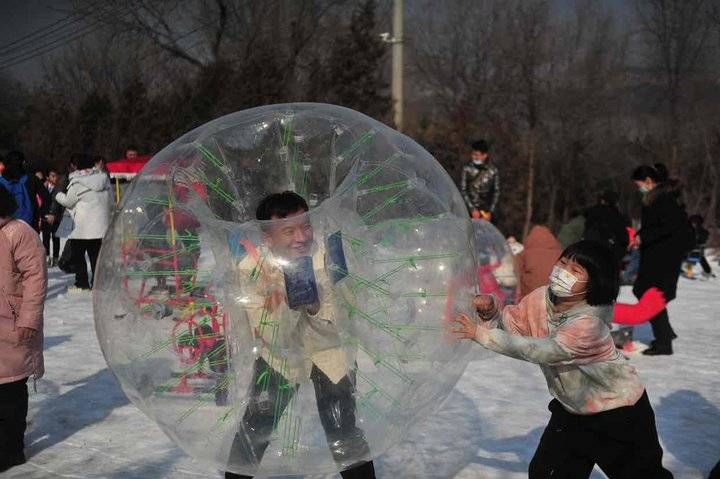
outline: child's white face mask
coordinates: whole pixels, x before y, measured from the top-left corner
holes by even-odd
[[[577,293],[572,293],[573,286],[577,283],[586,283],[587,281],[578,279],[574,274],[558,266],[555,265],[549,278],[549,289],[555,296],[563,298],[584,294],[585,290]]]

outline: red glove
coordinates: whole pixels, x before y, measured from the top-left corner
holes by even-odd
[[[632,326],[641,324],[648,321],[653,318],[662,311],[666,307],[667,303],[663,293],[658,288],[649,288],[642,296],[637,304],[633,305],[618,303],[615,304],[613,322],[619,324]]]

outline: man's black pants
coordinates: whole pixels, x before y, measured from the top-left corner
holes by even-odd
[[[0,472],[18,464],[25,463],[24,448],[24,436],[26,428],[26,420],[28,409],[27,377],[21,380],[0,385]]]
[[[85,257],[86,252],[89,258],[93,278],[93,282],[95,278],[96,266],[97,260],[103,239],[73,239],[71,244],[72,252],[72,262],[75,266],[76,270],[75,281],[75,286],[79,288],[86,289],[90,288],[90,285]]]
[[[529,479],[580,479],[589,477],[596,463],[610,479],[636,479],[641,478],[672,479],[672,474],[661,466],[663,452],[658,439],[654,413],[645,392],[635,405],[589,415],[578,415],[570,413],[554,398],[549,405],[552,415],[529,467]]]
[[[52,258],[58,259],[60,252],[60,238],[56,236],[58,225],[56,224],[51,225],[47,223],[43,223],[42,228],[42,241],[46,252],[46,256],[51,256],[51,251],[50,246],[52,241]]]
[[[255,368],[250,395],[250,401],[243,416],[242,422],[232,444],[229,463],[247,467],[250,463],[259,466],[272,434],[284,412],[297,390],[297,385],[292,385],[278,372],[269,366],[265,360],[259,358],[255,363]],[[335,385],[320,369],[313,365],[311,377],[315,390],[318,410],[329,448],[336,462],[340,464],[346,464],[348,458],[368,456],[369,448],[362,432],[355,424],[354,377],[346,376]],[[375,477],[373,463],[368,462],[355,465],[340,474],[346,479],[371,479]],[[226,472],[225,479],[236,479],[253,477]]]

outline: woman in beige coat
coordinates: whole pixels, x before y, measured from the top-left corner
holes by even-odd
[[[11,218],[17,207],[13,196],[4,188],[0,186],[0,472],[25,462],[24,451],[24,438],[28,405],[27,381],[30,376],[41,377],[44,371],[42,351],[43,339],[43,310],[47,284],[47,276],[44,249],[37,233],[23,221]]]

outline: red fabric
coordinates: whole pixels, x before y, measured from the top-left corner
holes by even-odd
[[[142,169],[150,160],[153,157],[150,155],[142,155],[144,156],[139,156],[133,159],[129,159],[125,158],[107,163],[106,165],[108,172],[122,174],[138,174]]]
[[[489,265],[478,266],[478,276],[480,291],[483,294],[492,294],[499,300],[500,304],[505,304],[506,296],[502,290],[493,273],[493,271],[497,268],[498,264],[494,265],[487,264]]]
[[[667,303],[663,294],[658,288],[649,288],[642,296],[637,304],[633,305],[620,303],[615,303],[614,310],[613,322],[619,324],[632,326],[641,324],[648,321],[665,309]]]
[[[637,233],[637,232],[634,228],[630,227],[626,227],[626,230],[628,234],[629,240],[629,242],[631,245],[633,241]]]

